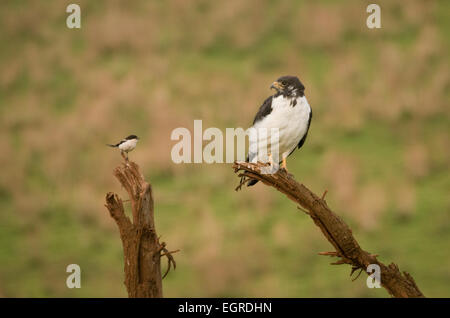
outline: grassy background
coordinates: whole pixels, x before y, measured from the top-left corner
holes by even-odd
[[[0,297],[124,297],[122,247],[116,227],[103,205],[105,193],[112,190],[126,196],[112,175],[112,169],[122,161],[118,153],[103,145],[135,132],[141,139],[138,149],[131,154],[155,189],[157,229],[171,249],[182,249],[176,256],[179,267],[164,280],[165,296],[326,297],[388,297],[384,289],[367,289],[364,274],[355,283],[349,280],[350,267],[329,265],[331,260],[316,254],[332,248],[308,218],[278,192],[261,185],[235,193],[238,180],[228,164],[175,165],[170,159],[170,132],[177,127],[192,128],[194,119],[203,119],[203,127],[248,127],[262,101],[268,96],[270,83],[280,75],[297,74],[303,82],[315,115],[305,147],[289,160],[290,171],[318,194],[328,188],[327,203],[349,223],[363,248],[411,273],[426,296],[450,297],[450,218],[449,65],[450,1],[377,1],[382,10],[382,28],[370,30],[365,26],[367,1],[259,1],[77,1],[82,9],[82,29],[67,29],[65,7],[73,1],[1,1],[0,8]],[[67,264],[78,263],[82,270],[82,289],[72,290],[65,286]]]

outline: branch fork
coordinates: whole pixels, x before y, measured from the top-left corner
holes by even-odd
[[[114,175],[128,194],[132,212],[132,222],[125,212],[122,199],[118,195],[111,192],[107,193],[105,205],[111,216],[115,221],[119,229],[124,251],[124,259],[125,283],[129,296],[134,298],[138,297],[153,298],[163,296],[162,287],[161,262],[161,257],[166,256],[169,262],[167,270],[164,277],[168,274],[172,266],[175,270],[176,264],[172,254],[177,251],[169,252],[166,248],[166,243],[160,243],[159,238],[156,234],[154,219],[154,204],[151,185],[145,181],[136,163],[128,160],[120,166],[114,169]]]

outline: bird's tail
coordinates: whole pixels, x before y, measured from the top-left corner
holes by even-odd
[[[114,145],[110,144],[106,144],[107,146],[112,147],[118,147],[118,144]]]
[[[249,187],[254,185],[260,180],[253,179],[251,180],[247,183],[247,187]]]
[[[258,181],[259,180],[254,179],[250,179],[252,180],[248,181],[247,186],[248,187],[255,185]],[[250,162],[249,154],[246,159],[246,162]],[[241,178],[241,183],[245,182],[244,181],[243,179],[244,177]]]

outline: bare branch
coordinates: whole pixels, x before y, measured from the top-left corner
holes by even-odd
[[[371,254],[363,250],[353,236],[352,232],[348,225],[337,215],[331,211],[324,199],[327,191],[320,197],[316,195],[302,184],[298,183],[292,176],[282,169],[273,174],[261,174],[261,170],[264,165],[244,162],[235,162],[233,166],[235,171],[241,179],[240,185],[235,189],[238,190],[250,179],[256,179],[278,190],[301,207],[303,211],[311,217],[314,222],[320,229],[328,241],[332,244],[336,251],[321,253],[319,255],[338,256],[342,258],[332,265],[348,264],[352,265],[352,273],[358,269],[365,271],[370,264],[376,264],[380,266],[381,272],[381,284],[393,297],[425,297],[417,286],[413,278],[406,271],[402,274],[396,265],[392,263],[388,267],[379,261],[376,254]]]
[[[161,252],[165,252],[164,256],[168,257],[169,263],[175,267],[175,261],[170,253],[166,248],[166,243],[159,244],[159,238],[156,234],[154,222],[154,205],[151,185],[145,181],[143,175],[139,172],[139,167],[135,162],[127,161],[120,166],[114,169],[115,176],[128,193],[131,204],[133,218],[133,222],[127,217],[124,211],[123,202],[116,194],[109,192],[106,196],[106,207],[111,215],[117,223],[119,229],[124,251],[124,259],[125,283],[129,297],[162,297]]]

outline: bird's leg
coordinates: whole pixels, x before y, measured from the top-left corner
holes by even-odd
[[[273,160],[272,155],[270,152],[268,155],[269,160],[269,164],[272,168],[273,164]]]
[[[283,169],[287,172],[288,170],[287,171],[287,166],[286,157],[283,156],[281,167]]]
[[[269,153],[268,155],[269,161],[269,165],[270,173],[272,174],[276,172],[277,168],[276,169],[273,159],[273,157],[272,153]]]

